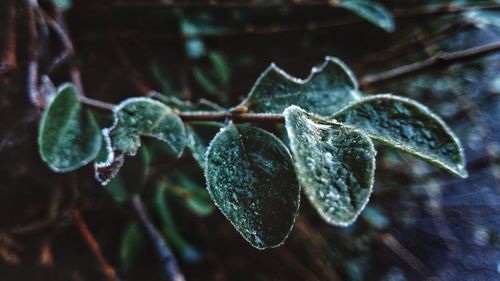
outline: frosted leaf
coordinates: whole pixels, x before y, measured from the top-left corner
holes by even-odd
[[[58,88],[56,95],[43,114],[40,124],[38,138],[39,150],[41,157],[49,166],[53,170],[57,172],[67,172],[75,170],[85,165],[96,157],[101,145],[101,137],[98,126],[94,118],[90,112],[83,110],[77,96],[75,87],[71,84],[65,84]]]
[[[222,212],[245,239],[258,249],[262,249],[279,246],[285,240],[292,228],[299,206],[300,187],[294,170],[290,153],[284,144],[272,134],[264,130],[247,125],[229,125],[218,133],[209,146],[206,157],[206,168],[205,172],[207,187],[211,197]]]
[[[141,144],[140,136],[144,136],[153,137],[161,141],[165,142],[176,155],[181,156],[186,143],[186,134],[184,126],[181,119],[167,106],[153,99],[140,97],[142,98],[130,98],[124,101],[114,108],[114,123],[111,128],[107,128],[102,131],[107,144],[108,155],[105,162],[97,163],[95,165],[96,178],[105,186],[118,172],[124,161],[124,156],[134,156]]]
[[[273,64],[266,69],[258,79],[246,99],[239,105],[232,109],[234,111],[245,111],[259,113],[276,113],[281,114],[285,109],[291,105],[297,105],[309,112],[321,115],[331,115],[360,98],[358,91],[358,84],[349,68],[337,58],[330,57],[326,57],[324,62],[321,66],[313,68],[309,77],[303,80],[291,76]]]
[[[372,143],[367,135],[335,122],[327,122],[312,116],[300,108],[292,105],[284,111],[286,127],[294,160],[294,164],[301,184],[306,195],[313,206],[324,220],[333,225],[346,226],[354,222],[367,203],[372,190],[375,165],[375,158],[376,152]]]
[[[338,0],[338,6],[342,7],[352,12],[365,19],[388,32],[393,32],[395,28],[394,20],[392,16],[388,10],[381,4],[373,1],[365,0]]]
[[[194,158],[203,169],[205,166],[205,156],[208,146],[210,142],[214,137],[225,125],[223,123],[211,122],[193,122],[186,124],[187,140],[187,146],[190,150]]]
[[[365,98],[361,101],[346,108],[332,117],[336,120],[363,131],[372,138],[383,143],[423,159],[436,166],[461,177],[467,177],[463,150],[459,140],[444,122],[426,107],[412,100],[387,94]]]

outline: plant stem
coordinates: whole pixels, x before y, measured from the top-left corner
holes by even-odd
[[[385,82],[410,75],[418,73],[431,67],[444,66],[458,62],[472,59],[495,52],[500,50],[500,41],[467,49],[465,50],[455,52],[439,54],[430,58],[417,62],[411,64],[405,65],[376,74],[364,76],[361,80],[361,86],[365,87],[369,85]]]
[[[35,9],[36,9],[37,5],[33,0],[26,0],[26,11],[28,20],[29,44],[28,74],[27,75],[27,87],[28,93],[30,100],[35,106],[39,108],[44,108],[45,102],[43,98],[40,94],[38,86],[39,78],[39,42],[40,40],[37,28]]]
[[[164,272],[167,278],[171,281],[184,281],[185,279],[181,272],[179,268],[176,260],[172,252],[163,239],[159,232],[150,220],[147,213],[146,209],[139,194],[132,195],[131,201],[136,215],[142,228],[146,233],[148,237],[152,243],[157,254],[163,267]]]
[[[231,120],[234,122],[241,122],[264,123],[284,123],[284,116],[281,114],[255,113],[242,113],[198,111],[200,112],[180,112],[176,114],[185,122],[200,121],[210,121],[223,122],[227,120]],[[105,102],[98,100],[93,99],[86,97],[80,97],[80,101],[85,105],[97,109],[107,111],[113,111],[116,106],[115,104]]]
[[[90,231],[87,225],[81,216],[80,212],[77,209],[73,208],[70,211],[70,215],[71,215],[79,230],[81,234],[96,257],[104,272],[108,280],[113,281],[117,281],[118,279],[116,272],[112,266],[108,263],[101,251],[100,247],[95,238]]]
[[[3,23],[5,27],[5,38],[6,40],[5,45],[5,49],[0,62],[0,75],[7,74],[13,70],[17,67],[16,46],[16,38],[15,29],[16,21],[15,23],[16,15],[16,9],[14,0],[8,0],[5,7],[5,19]]]

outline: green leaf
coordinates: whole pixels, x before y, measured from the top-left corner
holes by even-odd
[[[279,246],[286,238],[291,230],[298,210],[300,189],[289,152],[283,143],[273,135],[264,130],[247,125],[229,125],[217,134],[208,148],[205,175],[207,183],[207,187],[211,197],[222,212],[246,240],[259,249]]]
[[[233,109],[233,111],[246,111],[258,113],[276,113],[281,114],[285,109],[291,105],[296,105],[301,107],[309,112],[321,115],[331,115],[353,102],[359,100],[358,88],[358,84],[349,68],[337,58],[326,57],[324,62],[321,66],[313,68],[309,77],[303,80],[291,76],[273,64],[261,75],[253,87],[248,96],[242,103]]]
[[[187,139],[187,146],[190,150],[192,152],[193,158],[197,161],[201,168],[205,168],[206,153],[209,143],[220,130],[226,126],[222,123],[214,122],[192,122],[186,125]]]
[[[368,136],[360,132],[338,123],[325,121],[314,117],[298,107],[292,106],[284,110],[285,124],[290,141],[290,145],[294,160],[295,167],[300,181],[305,193],[322,218],[332,225],[347,226],[354,222],[367,203],[372,190],[375,165],[375,158],[376,152],[372,143]]]
[[[143,145],[138,151],[137,155],[128,160],[123,166],[117,176],[110,181],[105,188],[117,202],[122,203],[128,200],[133,194],[140,193],[147,181],[149,173],[150,154],[147,148]]]
[[[167,96],[154,91],[150,93],[151,97],[160,101],[166,105],[174,109],[181,111],[224,111],[225,109],[219,105],[215,103],[205,99],[200,99],[197,103],[192,103],[188,101],[181,100],[175,97],[171,96]]]
[[[120,245],[120,256],[121,264],[126,271],[133,263],[136,260],[144,246],[144,237],[139,227],[136,223],[128,223],[123,233]]]
[[[350,106],[333,116],[335,120],[356,128],[362,130],[372,138],[383,143],[423,159],[436,166],[461,177],[467,177],[464,154],[460,142],[448,126],[437,116],[426,107],[410,99],[385,94],[366,98],[357,103]]]
[[[58,92],[43,114],[40,125],[38,138],[39,150],[41,157],[49,166],[53,170],[57,172],[66,172],[73,171],[87,164],[97,156],[101,145],[101,137],[97,123],[91,113],[83,109],[78,99],[76,89],[72,84],[65,84],[58,88]]]
[[[153,99],[140,97],[141,98],[130,98],[124,101],[114,108],[114,123],[112,127],[103,130],[103,134],[107,144],[108,155],[106,161],[95,164],[96,179],[105,185],[116,175],[123,164],[125,156],[134,156],[141,144],[140,137],[145,136],[152,137],[164,142],[168,145],[177,156],[181,155],[186,144],[186,135],[185,128],[180,118],[167,106]]]
[[[342,0],[338,2],[339,6],[344,8],[352,12],[365,19],[388,32],[393,32],[395,29],[395,25],[393,17],[389,11],[381,4],[373,1],[363,0]]]

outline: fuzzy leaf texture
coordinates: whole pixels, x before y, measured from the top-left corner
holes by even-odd
[[[361,101],[344,109],[333,116],[335,120],[361,130],[375,140],[423,159],[436,166],[461,177],[467,177],[468,174],[465,167],[465,157],[459,140],[444,122],[426,107],[412,100],[387,94],[365,98]]]
[[[376,152],[370,138],[363,133],[338,123],[330,122],[316,118],[309,114],[299,107],[291,106],[284,111],[286,127],[294,160],[294,164],[301,184],[307,197],[323,219],[332,225],[347,226],[354,222],[367,203],[372,190],[375,167],[375,158]]]
[[[266,131],[247,125],[229,125],[218,133],[211,143],[207,152],[206,168],[205,173],[208,189],[211,197],[222,212],[245,239],[258,249],[264,249],[281,245],[291,230],[298,211],[300,188],[293,166],[291,156],[287,148],[278,138]]]
[[[57,172],[66,172],[73,171],[87,164],[97,156],[101,145],[101,139],[100,130],[94,118],[90,112],[83,110],[77,96],[76,88],[71,84],[63,84],[58,90],[57,94],[48,106],[43,115],[40,123],[38,141],[41,158],[48,164],[51,169]]]
[[[322,65],[313,68],[308,78],[304,79],[299,79],[291,76],[272,63],[258,79],[246,99],[239,105],[232,109],[234,111],[247,111],[257,113],[275,113],[280,114],[288,107],[295,104],[309,112],[325,116],[332,115],[344,107],[360,99],[358,91],[358,83],[350,69],[342,62],[338,58],[326,57],[325,61]]]
[[[373,24],[383,29],[388,32],[393,32],[395,29],[395,25],[393,17],[389,11],[381,4],[377,2],[373,1],[365,0],[339,0],[338,5],[350,11],[367,20]]]
[[[141,144],[140,136],[146,136],[155,138],[166,143],[169,147],[177,156],[181,155],[186,144],[186,135],[185,128],[180,118],[167,106],[158,101],[148,98],[130,98],[124,101],[114,108],[114,123],[112,127],[103,130],[103,135],[107,144],[108,155],[105,162],[96,163],[95,167],[96,177],[98,181],[105,185],[113,178],[114,178],[123,164],[125,156],[134,156]]]

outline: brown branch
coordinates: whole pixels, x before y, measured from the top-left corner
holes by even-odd
[[[220,112],[181,112],[177,114],[184,121],[188,122],[193,121],[218,121],[223,122],[227,120],[231,120],[234,122],[242,122],[265,123],[284,123],[284,118],[282,114],[252,113],[242,113]]]
[[[81,235],[84,239],[91,250],[96,257],[104,272],[108,280],[113,281],[117,281],[118,279],[116,272],[112,266],[107,261],[102,253],[99,245],[92,233],[90,231],[87,225],[81,216],[80,212],[74,208],[70,210],[70,214],[76,224]]]
[[[47,71],[49,74],[52,72],[74,55],[74,48],[70,38],[67,32],[62,24],[55,19],[50,16],[42,9],[38,8],[37,10],[43,18],[47,24],[56,34],[61,41],[64,49],[62,53],[55,58],[49,66]]]
[[[391,69],[377,74],[367,75],[362,78],[360,83],[362,87],[385,82],[393,80],[397,78],[401,78],[419,73],[432,67],[443,67],[455,63],[473,59],[479,57],[500,51],[500,41],[475,47],[460,51],[448,53],[443,53],[421,61]]]
[[[35,11],[38,7],[36,2],[32,1],[26,1],[26,9],[28,21],[29,43],[28,73],[27,78],[27,88],[29,97],[32,104],[42,109],[45,105],[45,101],[40,93],[39,88],[39,48],[40,40],[37,27],[37,21]]]
[[[163,267],[163,271],[167,278],[171,281],[184,281],[185,279],[181,272],[179,268],[176,260],[172,252],[163,239],[160,233],[149,219],[146,209],[139,194],[133,195],[131,200],[135,213],[140,224],[142,228],[146,233],[148,237],[152,243],[157,254]]]
[[[214,121],[223,122],[227,120],[231,120],[234,122],[241,122],[264,123],[284,123],[284,116],[281,114],[255,113],[219,112],[211,112],[199,111],[197,112],[178,112],[177,114],[182,120],[186,122],[201,121]],[[105,102],[98,100],[93,99],[86,97],[80,97],[81,103],[88,107],[106,111],[113,111],[116,106],[115,104]]]
[[[5,49],[0,62],[0,76],[7,74],[14,70],[17,66],[16,45],[16,36],[15,29],[16,13],[15,0],[8,0],[5,6],[6,12],[4,23],[5,31],[4,29],[6,42],[5,45]]]

